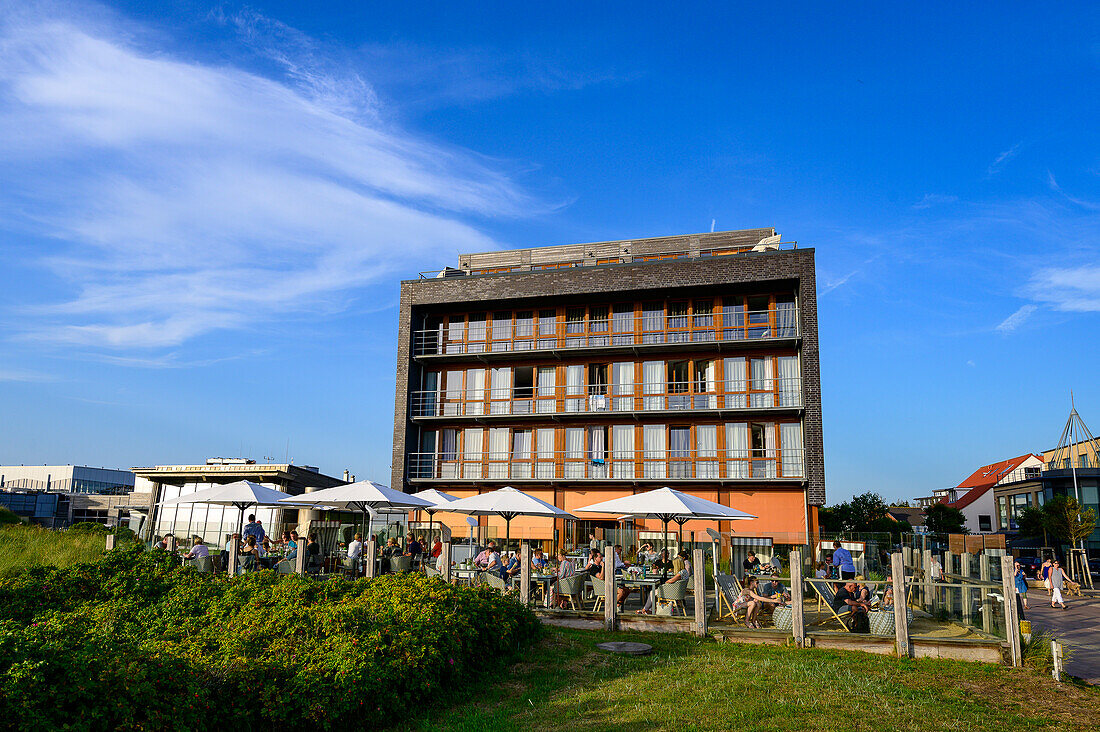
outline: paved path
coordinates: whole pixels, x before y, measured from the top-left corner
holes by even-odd
[[[1100,597],[1066,598],[1067,610],[1051,608],[1044,589],[1028,591],[1030,610],[1025,614],[1033,623],[1050,631],[1066,643],[1074,646],[1074,655],[1066,665],[1066,671],[1093,684],[1100,684]]]

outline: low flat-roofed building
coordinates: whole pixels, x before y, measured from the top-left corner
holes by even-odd
[[[134,490],[135,476],[130,470],[113,469],[74,465],[10,465],[0,467],[0,491],[45,491],[71,493],[100,494],[112,494],[119,495],[129,493]]]

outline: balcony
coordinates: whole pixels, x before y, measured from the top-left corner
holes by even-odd
[[[618,450],[593,452],[580,450],[526,452],[518,455],[510,452],[465,453],[449,452],[409,453],[408,458],[408,479],[413,482],[434,481],[461,482],[545,482],[554,481],[643,482],[708,481],[717,482],[802,481],[804,477],[804,451],[800,449],[729,449],[728,450]]]
[[[667,315],[658,312],[628,317],[612,316],[606,319],[531,321],[523,320],[500,322],[489,320],[453,323],[430,329],[412,331],[412,354],[419,358],[466,356],[474,355],[487,359],[519,353],[533,353],[564,351],[630,352],[638,348],[667,347],[686,349],[717,346],[719,350],[739,344],[754,344],[793,341],[800,337],[799,310],[793,307],[748,311],[738,308],[728,312],[687,315]]]
[[[462,391],[415,390],[410,396],[410,417],[415,420],[445,420],[456,417],[474,418],[478,421],[502,419],[539,419],[547,417],[636,416],[645,414],[708,411],[720,413],[728,411],[755,412],[774,410],[797,411],[803,407],[801,377],[743,380],[727,383],[725,392],[693,393],[689,382],[662,382],[622,385],[591,384],[527,387],[467,391],[465,400]]]

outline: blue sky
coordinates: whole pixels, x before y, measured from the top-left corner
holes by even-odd
[[[983,463],[1054,446],[1066,417],[1070,388],[1087,423],[1100,430],[1100,145],[1096,132],[1100,101],[1100,8],[1090,4],[925,4],[918,8],[793,4],[774,11],[758,5],[522,4],[133,2],[112,5],[33,3],[0,10],[0,463],[72,463],[114,466],[197,461],[212,455],[271,456],[387,481],[389,475],[398,280],[454,262],[458,252],[705,231],[768,226],[817,251],[827,479],[830,503],[868,489],[905,499],[956,483]]]

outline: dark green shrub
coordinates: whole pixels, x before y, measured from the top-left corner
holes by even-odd
[[[0,506],[0,526],[14,524],[18,524],[22,522],[19,516],[6,507],[4,506]]]
[[[313,726],[358,728],[390,723],[437,691],[477,680],[482,669],[495,668],[538,634],[538,622],[528,609],[487,589],[461,588],[418,575],[386,576],[370,581],[316,580],[264,571],[236,578],[202,574],[164,562],[165,552],[109,552],[101,562],[58,569],[37,567],[0,583],[0,718],[43,729],[67,723],[90,728],[196,728]]]

